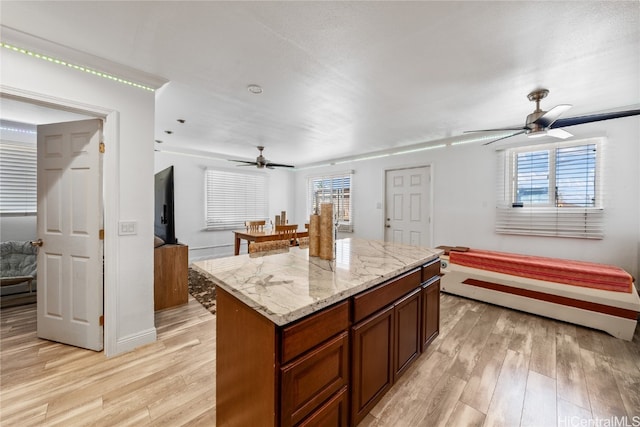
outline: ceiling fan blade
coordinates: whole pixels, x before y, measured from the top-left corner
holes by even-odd
[[[537,124],[545,128],[549,127],[552,124],[565,112],[572,107],[572,105],[566,104],[562,104],[553,108],[545,113],[532,123]]]
[[[529,128],[523,127],[511,127],[509,128],[503,128],[491,129],[477,130],[465,131],[462,133],[482,132],[504,131],[514,130],[515,131],[525,130]]]
[[[229,161],[237,162],[242,163],[244,163],[248,165],[257,165],[257,163],[256,162],[240,160],[229,159]]]
[[[546,135],[561,139],[566,139],[573,136],[572,134],[562,129],[557,128],[555,129],[550,129],[546,131]]]
[[[518,132],[510,135],[509,135],[484,143],[485,146],[501,140],[512,137],[517,135],[524,134],[526,131],[526,129],[523,129]]]
[[[596,114],[556,120],[550,127],[555,128],[565,127],[588,123],[607,120],[626,117],[640,115],[640,109],[633,109],[635,110],[630,110],[606,113]]]
[[[281,167],[290,168],[294,168],[295,166],[291,165],[272,163],[270,162],[266,164],[267,169],[268,168]]]

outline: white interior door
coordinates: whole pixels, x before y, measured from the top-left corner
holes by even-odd
[[[37,281],[37,337],[98,351],[103,349],[103,330],[101,319],[103,312],[103,248],[100,232],[102,221],[102,184],[100,148],[102,121],[98,119],[38,126],[38,174],[37,178],[38,194],[37,231],[41,244],[38,254]]]
[[[416,246],[429,246],[431,238],[430,233],[430,217],[431,213],[430,198],[430,166],[386,171],[385,205],[386,209],[385,224],[385,240]]]

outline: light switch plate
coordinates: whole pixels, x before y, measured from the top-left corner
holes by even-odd
[[[119,235],[136,235],[137,233],[137,222],[135,221],[120,221],[119,224]]]

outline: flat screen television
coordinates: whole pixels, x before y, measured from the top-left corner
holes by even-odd
[[[155,174],[155,191],[154,214],[154,234],[159,238],[163,240],[165,244],[178,244],[175,234],[174,197],[174,179],[173,166],[171,166]]]

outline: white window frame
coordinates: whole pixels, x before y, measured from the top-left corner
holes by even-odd
[[[605,138],[591,138],[580,140],[514,148],[499,151],[498,160],[498,173],[495,233],[508,234],[597,239],[604,239],[604,185],[603,172],[605,144]],[[594,206],[564,206],[556,204],[556,149],[582,146],[594,144],[596,148]],[[549,172],[548,201],[544,203],[524,203],[520,205],[516,203],[517,182],[516,157],[519,153],[549,151]]]
[[[37,145],[33,143],[0,140],[0,214],[13,214],[28,215],[37,213]]]
[[[268,220],[268,175],[260,173],[241,173],[218,169],[205,169],[204,182],[205,201],[204,206],[205,230],[223,230],[244,228],[246,220]]]
[[[330,198],[333,203],[334,216],[345,209],[348,209],[349,214],[349,220],[338,219],[338,232],[353,232],[354,217],[353,216],[353,188],[354,184],[353,175],[353,170],[343,172],[319,175],[311,176],[307,177],[307,216],[316,213],[314,207],[322,203],[329,203],[330,201],[326,194],[331,194]],[[320,181],[327,181],[331,183],[331,187],[326,188],[325,196],[317,196],[314,191],[314,183]],[[344,188],[333,187],[333,183],[344,178],[348,178],[349,185],[348,190],[348,194],[345,194]],[[348,208],[346,207],[344,202],[348,199]]]

